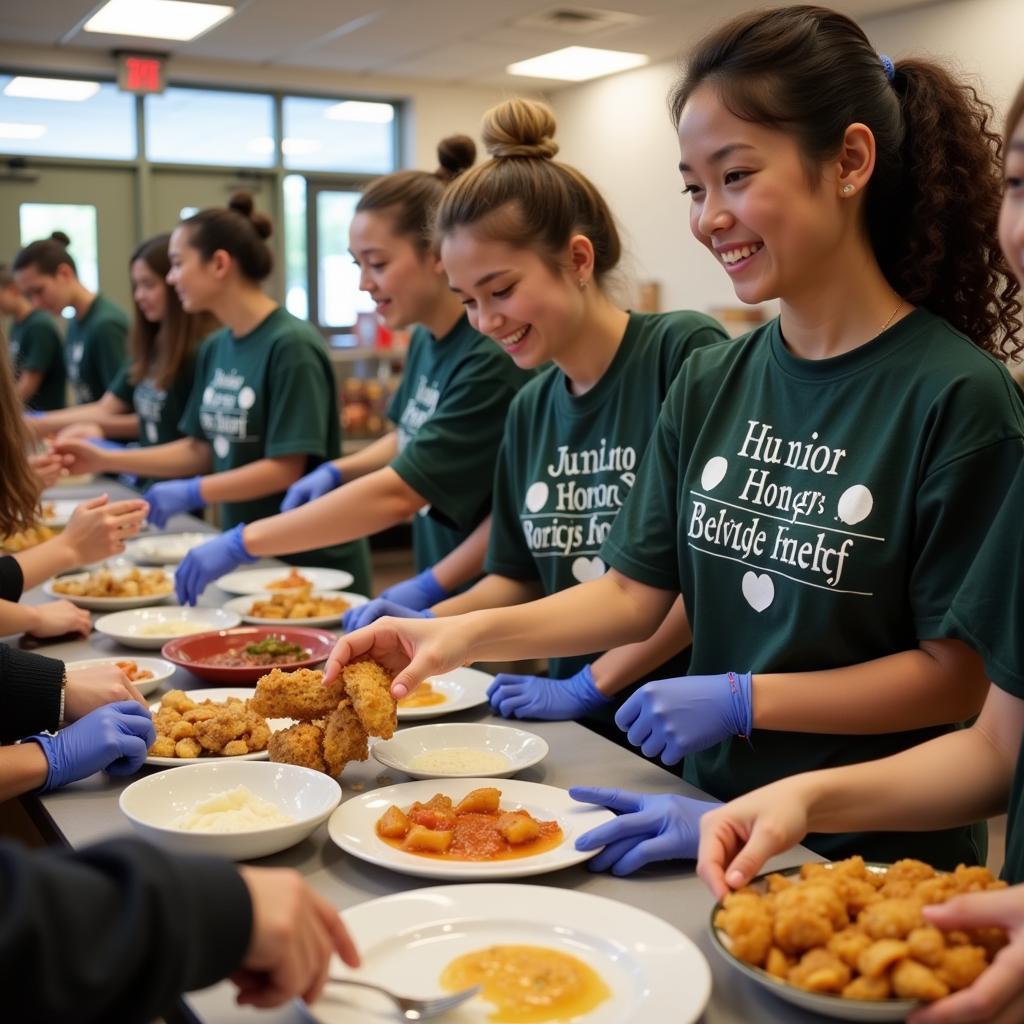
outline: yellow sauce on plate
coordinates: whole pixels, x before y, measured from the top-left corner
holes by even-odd
[[[434,689],[429,681],[425,681],[410,694],[397,702],[398,708],[418,708],[438,705],[447,701],[447,696],[443,693]]]

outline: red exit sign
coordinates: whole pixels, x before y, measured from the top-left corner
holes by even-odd
[[[118,87],[123,91],[138,94],[162,93],[165,88],[163,59],[159,57],[140,55],[119,55]]]

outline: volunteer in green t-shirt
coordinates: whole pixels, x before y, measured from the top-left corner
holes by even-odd
[[[39,438],[56,434],[61,441],[76,437],[89,439],[103,447],[119,448],[118,442],[137,440],[141,446],[160,444],[182,437],[178,425],[191,389],[199,343],[218,326],[215,319],[206,313],[188,313],[183,309],[176,293],[165,281],[170,268],[169,234],[161,234],[140,244],[132,254],[129,265],[133,291],[134,317],[129,339],[129,363],[123,367],[99,400],[30,419],[29,425]]]
[[[12,271],[0,263],[0,313],[11,318],[9,337],[10,356],[16,379],[17,396],[32,413],[64,408],[66,399],[66,374],[61,338],[53,318],[43,310],[34,308],[18,287]]]
[[[493,467],[509,402],[528,377],[467,323],[462,307],[447,285],[440,262],[429,241],[428,218],[447,181],[473,162],[476,147],[466,136],[455,136],[441,142],[439,172],[404,171],[376,180],[360,198],[350,229],[350,250],[361,271],[360,286],[376,300],[378,314],[391,329],[415,325],[402,382],[389,411],[398,429],[356,454],[323,464],[291,488],[282,505],[283,514],[249,524],[237,539],[220,537],[190,552],[177,573],[178,596],[185,603],[193,603],[207,585],[247,556],[289,555],[306,550],[315,540],[337,542],[360,539],[413,517],[417,563],[427,567],[460,543],[489,512]]]
[[[988,687],[980,657],[943,632],[942,621],[1024,453],[1024,413],[1015,386],[992,353],[1016,352],[1014,305],[1001,291],[1007,268],[994,240],[1000,185],[994,145],[979,129],[986,113],[968,89],[927,60],[891,66],[850,19],[822,8],[794,7],[741,15],[699,43],[673,96],[692,233],[713,253],[744,302],[780,301],[781,317],[736,343],[700,349],[688,359],[670,391],[637,480],[601,551],[609,573],[539,602],[436,621],[386,619],[339,641],[327,677],[352,656],[370,653],[396,669],[395,696],[440,670],[475,660],[575,654],[649,637],[681,592],[692,634],[691,676],[645,684],[615,717],[632,744],[672,765],[685,757],[685,778],[721,800],[808,769],[858,762],[901,750],[954,727],[979,712]],[[619,817],[576,841],[583,850],[605,846],[593,864],[625,875],[651,861],[694,856],[699,818],[711,805],[676,794],[650,795],[586,787],[574,795],[616,810]],[[857,853],[882,862],[915,855],[943,868],[984,859],[983,836],[962,828],[929,833],[893,832],[808,837],[808,846],[831,857]]]
[[[49,238],[38,240],[19,250],[12,265],[18,286],[36,306],[56,316],[69,306],[74,310],[64,340],[64,355],[67,375],[79,403],[93,402],[105,393],[124,364],[128,320],[124,312],[105,296],[91,292],[79,280],[75,263],[67,248],[71,239],[65,234],[56,230]]]
[[[344,627],[354,630],[383,615],[442,616],[521,603],[604,574],[600,548],[630,489],[668,389],[690,352],[727,337],[716,321],[699,313],[629,314],[607,297],[605,282],[617,265],[621,247],[614,221],[599,192],[582,174],[551,159],[554,119],[543,105],[513,99],[486,114],[482,133],[495,158],[449,188],[438,209],[437,230],[449,283],[467,307],[471,322],[483,329],[525,370],[552,365],[522,389],[511,405],[497,462],[485,578],[467,592],[419,611],[383,598],[347,612]],[[549,678],[500,674],[488,693],[495,711],[519,718],[586,719],[587,723],[621,738],[612,720],[613,696],[652,671],[656,677],[685,671],[685,662],[674,658],[689,644],[680,608],[655,641],[602,654],[550,660]],[[565,227],[565,237],[554,238],[552,223]],[[514,133],[525,125],[531,130],[517,141]],[[516,156],[503,155],[511,144]]]
[[[1003,877],[1014,888],[968,895],[924,911],[929,922],[945,930],[1005,927],[1011,943],[969,987],[913,1017],[916,1022],[984,1019],[1013,1022],[1024,1019],[1024,741],[1024,530],[1024,466],[1020,467],[997,516],[987,525],[987,536],[948,612],[943,631],[981,653],[992,686],[976,724],[880,761],[795,776],[750,793],[702,818],[699,872],[718,897],[746,884],[770,857],[801,841],[807,831],[898,828],[935,829],[983,819],[1009,809]],[[1000,244],[1015,278],[1024,286],[1024,86],[1020,87],[1007,118],[1003,196],[999,227]]]
[[[146,491],[151,521],[161,529],[172,515],[219,503],[222,529],[238,537],[245,522],[275,510],[286,488],[312,464],[336,455],[340,448],[340,423],[332,373],[322,339],[312,326],[293,317],[263,292],[261,285],[272,269],[272,253],[266,242],[273,228],[268,218],[253,211],[252,196],[239,192],[225,208],[208,208],[183,221],[171,235],[169,283],[175,288],[186,312],[213,314],[225,326],[206,339],[197,356],[193,385],[179,428],[184,437],[136,450],[104,451],[80,440],[58,441],[54,446],[73,472],[124,472],[153,477],[181,477],[156,483]],[[369,585],[369,558],[365,544],[324,547],[321,540],[309,560],[289,559],[299,564],[325,565],[351,572],[359,589]]]

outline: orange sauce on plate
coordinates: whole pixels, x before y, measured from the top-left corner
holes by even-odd
[[[399,708],[419,708],[433,706],[444,703],[448,700],[447,696],[443,693],[434,689],[429,681],[425,681],[411,693],[397,702]]]
[[[443,861],[497,861],[523,858],[545,852],[560,845],[564,838],[564,834],[556,821],[540,821],[540,834],[536,839],[520,844],[511,844],[497,831],[497,822],[503,812],[492,813],[459,813],[452,829],[453,835],[451,846],[444,854],[417,849],[407,849],[404,845],[404,839],[395,839],[378,836],[383,842],[403,852]]]

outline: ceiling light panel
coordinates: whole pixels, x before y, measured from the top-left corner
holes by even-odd
[[[92,98],[99,90],[99,83],[93,81],[17,76],[9,81],[3,91],[6,96],[28,99],[59,100],[77,102]]]
[[[186,0],[110,0],[84,24],[84,30],[88,32],[179,41],[192,40],[224,21],[234,13],[234,8],[228,5],[199,3]]]
[[[508,65],[506,70],[513,75],[571,81],[583,81],[645,65],[650,61],[646,54],[572,46]]]

